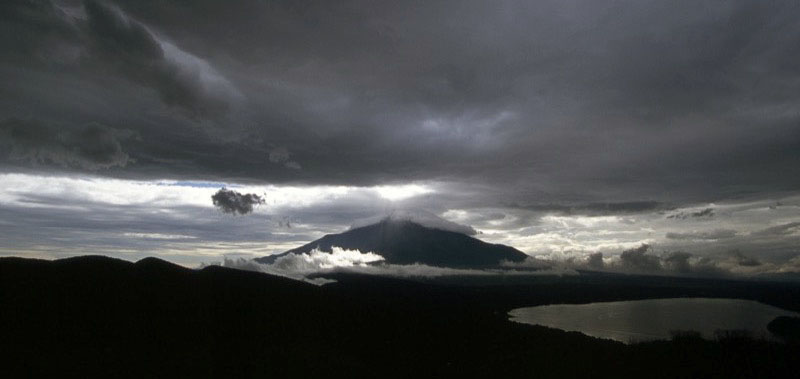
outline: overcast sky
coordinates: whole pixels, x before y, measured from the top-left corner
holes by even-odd
[[[622,258],[622,252],[648,244],[647,257],[690,257],[693,265],[742,272],[800,272],[800,5],[795,1],[384,1],[4,1],[0,7],[0,254],[51,257],[97,252],[131,259],[154,254],[189,266],[217,259],[223,254],[265,255],[286,250],[329,233],[346,230],[353,222],[397,209],[423,209],[451,221],[472,226],[483,240],[508,244],[540,258],[591,262],[591,254],[601,252],[608,264]],[[221,186],[264,197],[265,202],[246,215],[219,212],[210,199]]]

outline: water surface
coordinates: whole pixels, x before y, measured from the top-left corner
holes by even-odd
[[[767,324],[778,316],[798,316],[797,313],[749,300],[706,298],[674,298],[611,302],[601,302],[577,305],[559,304],[514,309],[509,314],[511,321],[544,326],[570,331],[577,331],[590,336],[615,340],[627,343],[670,338],[670,332],[691,330],[699,332],[706,338],[713,338],[717,330],[746,330],[756,337],[772,338],[766,328]]]

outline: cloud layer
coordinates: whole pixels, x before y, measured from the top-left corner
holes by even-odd
[[[376,185],[413,181],[449,181],[455,190],[489,206],[515,205],[532,209],[557,208],[566,213],[612,214],[643,211],[798,188],[797,92],[794,65],[800,30],[794,21],[799,12],[791,1],[717,3],[637,1],[613,2],[508,1],[499,4],[476,1],[415,2],[389,5],[358,1],[345,4],[313,1],[303,3],[242,1],[171,4],[155,1],[11,1],[3,5],[0,71],[3,99],[0,116],[49,123],[57,119],[64,130],[89,124],[121,125],[138,133],[144,141],[125,152],[137,161],[117,176],[258,181],[319,185]]]
[[[217,1],[167,2],[152,0],[7,0],[0,9],[0,176],[18,175],[3,188],[2,250],[48,255],[84,252],[130,255],[159,250],[192,262],[213,252],[278,253],[332,232],[340,232],[357,220],[384,215],[400,209],[423,210],[460,225],[469,225],[484,240],[512,245],[541,260],[591,259],[592,266],[648,243],[647,254],[626,253],[629,267],[655,267],[652,251],[692,253],[692,259],[735,256],[733,250],[762,264],[741,266],[735,258],[722,258],[738,271],[782,267],[798,257],[800,165],[800,85],[796,63],[800,57],[800,8],[791,0],[710,2],[637,0],[504,1],[458,0],[379,3],[368,1]],[[207,199],[222,185],[240,193],[270,193],[262,210],[250,212],[259,199],[220,195],[218,209],[250,217],[223,217]],[[685,268],[686,259],[678,253],[669,262],[670,267]],[[186,183],[213,183],[213,189],[196,188]],[[188,238],[159,240],[156,234]]]
[[[623,251],[617,256],[613,255],[604,259],[602,253],[591,254],[584,260],[568,260],[564,264],[577,269],[634,274],[657,275],[673,275],[702,277],[757,278],[788,278],[794,280],[800,279],[800,256],[796,256],[787,262],[773,263],[762,262],[737,250],[731,250],[724,253],[704,256],[681,251],[654,253],[649,245],[644,244],[639,247]],[[790,274],[791,276],[781,277],[780,274]]]

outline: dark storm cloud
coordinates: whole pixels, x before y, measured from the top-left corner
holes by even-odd
[[[74,167],[92,170],[105,169],[117,166],[123,167],[132,161],[128,154],[124,151],[120,142],[135,136],[131,130],[120,130],[93,123],[74,129],[60,128],[33,120],[12,119],[0,121],[0,145],[6,153],[0,158],[12,161],[20,161],[35,164],[53,164],[66,167]]]
[[[620,260],[624,268],[634,271],[657,271],[661,269],[661,265],[659,257],[652,255],[646,255],[651,246],[643,243],[640,247],[623,251],[620,255]]]
[[[673,252],[663,259],[664,266],[668,269],[674,271],[683,273],[691,271],[691,265],[689,261],[692,255],[688,253],[684,252]]]
[[[254,206],[260,205],[265,203],[265,199],[261,196],[254,194],[242,194],[236,191],[223,188],[211,196],[213,204],[223,212],[228,213],[244,215],[253,212]]]
[[[586,263],[586,268],[625,273],[691,276],[728,276],[735,275],[731,267],[727,266],[729,255],[714,257],[706,257],[682,251],[663,252],[657,255],[648,253],[651,248],[647,245],[641,245],[640,247],[623,251],[619,256],[619,260],[607,264],[603,264],[601,252],[590,255]],[[737,257],[733,257],[736,261],[733,265],[740,265]]]
[[[133,177],[196,177],[226,180],[361,185],[430,180],[452,183],[455,190],[476,191],[464,199],[492,208],[512,203],[554,212],[577,214],[619,214],[648,212],[741,196],[796,189],[800,183],[800,118],[795,111],[800,101],[797,62],[800,55],[800,11],[792,1],[669,2],[649,1],[453,1],[367,2],[289,1],[167,2],[151,0],[101,2],[9,1],[1,6],[0,117],[63,119],[82,124],[96,121],[137,130],[147,142],[128,153],[138,161],[118,174]],[[163,105],[192,115],[187,119],[166,114]],[[242,93],[231,105],[228,92]]]
[[[589,267],[595,269],[601,269],[604,267],[603,254],[604,253],[598,252],[597,253],[593,253],[588,256],[587,265]]]
[[[96,1],[85,1],[84,6],[87,17],[85,27],[87,42],[84,59],[90,64],[98,64],[102,68],[107,68],[136,83],[155,89],[164,103],[188,111],[194,115],[208,116],[223,111],[226,105],[205,93],[197,73],[184,69],[177,63],[168,60],[162,44],[158,42],[152,33],[139,23],[126,17],[122,12]]]
[[[661,269],[663,273],[672,274],[702,276],[728,276],[733,274],[729,270],[720,266],[720,261],[708,257],[698,256],[687,252],[679,251],[668,253],[661,257]]]
[[[739,264],[738,257],[729,253],[718,256],[708,257],[683,251],[665,251],[658,254],[652,253],[649,245],[644,244],[639,247],[626,250],[616,257],[612,255],[606,263],[603,258],[603,254],[598,252],[588,255],[585,260],[570,260],[566,262],[567,267],[571,267],[579,270],[584,269],[631,274],[663,275],[670,276],[717,277],[728,277],[736,275],[735,266],[746,266]]]
[[[166,104],[184,109],[196,115],[208,116],[224,110],[225,104],[211,98],[205,94],[197,74],[183,69],[177,64],[166,59],[164,48],[144,26],[134,20],[130,19],[115,9],[95,1],[85,1],[84,6],[87,15],[86,28],[86,36],[88,40],[87,59],[107,67],[133,82],[155,89]]]
[[[131,82],[154,90],[166,105],[185,111],[186,115],[208,117],[224,112],[228,105],[222,99],[220,94],[211,93],[201,78],[203,73],[196,67],[198,60],[192,60],[189,55],[173,49],[171,58],[164,49],[167,45],[158,40],[155,35],[142,24],[128,17],[116,7],[105,2],[89,1],[77,4],[33,0],[8,2],[0,19],[4,30],[10,34],[2,39],[7,51],[7,59],[18,64],[32,65],[43,70],[60,70],[62,78],[78,75],[88,78],[93,76],[100,80],[106,79],[106,84],[118,85],[107,79],[117,76]]]
[[[735,258],[738,265],[747,267],[760,266],[762,263],[757,259],[748,256],[737,250],[730,253]]]

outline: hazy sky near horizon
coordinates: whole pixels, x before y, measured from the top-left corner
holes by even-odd
[[[610,264],[644,243],[651,246],[642,260],[630,254],[621,262],[646,271],[649,257],[659,255],[663,266],[720,267],[733,272],[800,272],[800,39],[800,5],[793,1],[402,1],[83,1],[9,0],[0,6],[0,254],[51,257],[96,252],[132,259],[153,253],[191,266],[227,254],[263,255],[283,251],[328,233],[343,231],[357,220],[398,209],[422,209],[478,230],[483,240],[509,244],[543,259],[590,261],[592,253],[602,252]],[[247,216],[224,214],[214,208],[209,197],[222,186],[265,196],[266,202]]]

